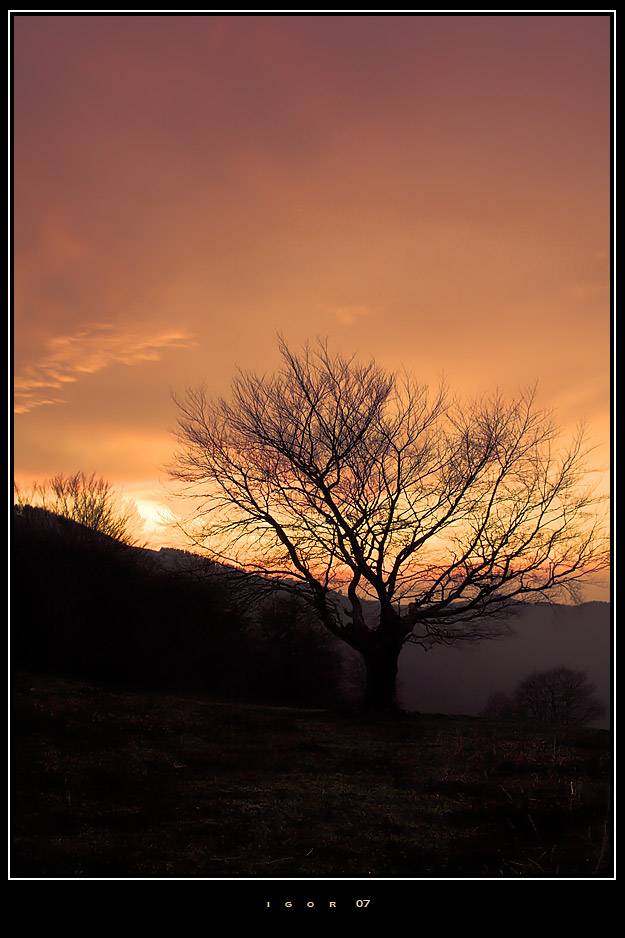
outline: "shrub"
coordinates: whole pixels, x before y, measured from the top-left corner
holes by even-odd
[[[543,671],[536,671],[520,682],[511,696],[496,691],[490,695],[482,712],[483,716],[492,719],[507,720],[522,719],[571,725],[583,725],[606,715],[606,707],[595,695],[595,685],[588,680],[587,672],[561,667]]]

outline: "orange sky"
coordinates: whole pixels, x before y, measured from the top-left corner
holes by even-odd
[[[175,409],[169,394],[205,380],[210,390],[225,394],[236,365],[270,371],[277,362],[276,331],[297,346],[308,337],[329,334],[333,346],[393,366],[403,363],[432,384],[444,370],[451,387],[465,394],[498,386],[511,393],[538,380],[540,402],[555,406],[565,430],[587,415],[599,461],[608,466],[610,427],[611,43],[609,15],[34,15],[14,16],[14,454],[16,479],[24,486],[58,472],[97,472],[134,499],[147,519],[164,497],[162,464],[172,455]],[[155,545],[160,540],[148,522],[145,532]]]

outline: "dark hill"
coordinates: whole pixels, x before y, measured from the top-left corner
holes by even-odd
[[[237,574],[193,554],[175,550],[153,551],[129,546],[39,508],[15,511],[11,559],[11,648],[14,667],[96,682],[107,687],[321,705],[335,702],[341,697],[341,661],[328,637],[311,618],[309,611],[289,597],[274,597],[252,609],[242,599]]]
[[[224,691],[229,674],[224,660],[230,660],[230,673],[234,668],[232,648],[244,624],[232,602],[213,584],[179,579],[147,562],[144,552],[41,509],[26,509],[15,513],[11,557],[12,602],[11,607],[11,647],[14,666],[140,689],[201,690],[214,685],[215,690]]]

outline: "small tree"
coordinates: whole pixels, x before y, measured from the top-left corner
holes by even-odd
[[[544,722],[582,725],[604,716],[607,711],[605,706],[595,695],[596,686],[588,680],[587,672],[561,667],[534,672],[519,684],[513,698],[514,710],[518,717]]]
[[[451,399],[443,386],[433,395],[409,373],[389,373],[372,361],[363,364],[330,352],[324,340],[296,355],[280,340],[283,368],[269,377],[240,371],[233,382],[231,399],[208,400],[204,388],[190,389],[178,403],[178,451],[170,468],[171,478],[185,484],[181,494],[200,498],[192,536],[214,556],[262,578],[262,583],[297,593],[310,603],[327,629],[362,655],[367,675],[366,704],[373,712],[394,710],[398,655],[407,641],[427,648],[439,643],[475,642],[501,633],[501,617],[521,599],[572,591],[581,578],[607,565],[608,549],[595,495],[585,485],[583,433],[558,457],[554,451],[556,431],[549,414],[537,408],[531,391],[507,403],[499,393],[464,405]],[[374,600],[375,618],[368,617],[365,599]]]
[[[141,521],[135,504],[130,501],[124,501],[106,480],[93,474],[88,476],[81,471],[71,475],[59,474],[41,483],[34,483],[31,491],[22,492],[16,482],[14,486],[14,499],[18,506],[40,507],[54,514],[71,519],[89,529],[112,537],[124,544],[132,545],[136,543],[135,531]]]

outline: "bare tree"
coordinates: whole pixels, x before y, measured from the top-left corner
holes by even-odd
[[[88,476],[81,471],[70,475],[59,474],[41,483],[35,482],[31,490],[26,492],[20,490],[18,484],[13,485],[15,501],[18,506],[39,507],[77,522],[92,530],[108,535],[125,544],[132,545],[136,544],[135,531],[140,521],[136,505],[131,501],[124,501],[107,480],[93,474]]]
[[[169,470],[171,478],[183,484],[182,494],[199,497],[192,536],[216,558],[307,598],[328,630],[363,655],[367,675],[366,704],[380,713],[394,708],[398,656],[406,641],[428,648],[436,644],[479,641],[502,632],[501,618],[517,600],[574,590],[580,579],[607,566],[608,550],[597,497],[587,486],[582,431],[560,457],[553,451],[557,432],[549,414],[537,408],[533,391],[507,403],[498,393],[461,406],[442,385],[433,395],[409,373],[386,371],[373,361],[364,363],[332,353],[323,339],[296,354],[280,339],[283,368],[270,377],[239,370],[233,382],[231,399],[209,400],[203,387],[191,389],[177,402],[179,449]],[[365,598],[376,601],[376,620],[367,621]]]
[[[520,683],[513,697],[513,704],[516,715],[521,717],[545,722],[582,725],[604,716],[607,711],[606,707],[595,695],[596,686],[589,681],[587,672],[559,667],[544,671],[536,671]]]

